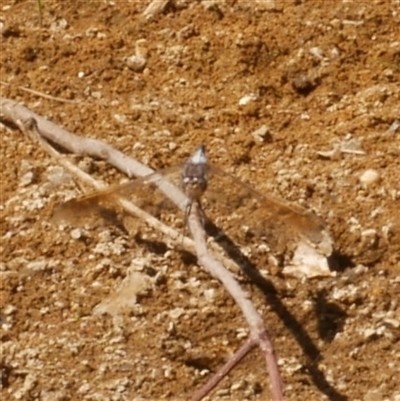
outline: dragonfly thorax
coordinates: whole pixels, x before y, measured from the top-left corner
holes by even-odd
[[[184,167],[182,174],[182,178],[183,188],[185,193],[189,199],[194,200],[199,200],[202,195],[203,195],[207,188],[207,183],[208,175],[207,171],[208,169],[207,164],[199,164],[187,163]]]
[[[196,151],[192,157],[183,165],[182,172],[182,183],[185,194],[189,197],[190,200],[199,200],[206,190],[208,181],[208,164],[204,145],[201,145]]]

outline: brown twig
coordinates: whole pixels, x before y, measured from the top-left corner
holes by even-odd
[[[80,155],[87,155],[95,158],[104,160],[118,169],[129,177],[135,176],[142,177],[154,172],[152,169],[127,156],[104,142],[91,138],[81,137],[66,130],[49,121],[14,101],[0,97],[0,108],[1,118],[15,124],[15,121],[25,121],[31,118],[37,122],[39,132],[45,139],[60,146],[69,152]],[[185,210],[187,202],[187,198],[183,191],[163,180],[158,188],[165,193],[177,206],[180,210]]]
[[[192,397],[192,401],[199,400],[211,391],[222,379],[257,343],[264,353],[268,371],[271,379],[271,388],[274,401],[283,401],[283,388],[269,335],[261,317],[257,312],[254,306],[233,276],[208,250],[198,203],[193,203],[188,221],[189,227],[195,243],[187,242],[189,247],[194,247],[200,264],[222,283],[241,309],[250,327],[250,338],[220,370]],[[108,145],[98,140],[83,138],[64,130],[15,102],[0,97],[1,118],[16,125],[23,131],[34,135],[40,142],[42,146],[66,168],[90,184],[98,188],[99,184],[65,159],[40,137],[45,138],[73,152],[80,154],[86,154],[104,159],[130,176],[133,174],[141,176],[151,173],[151,169],[130,158]],[[186,205],[186,197],[180,190],[169,183],[166,187],[161,188],[171,200],[184,209]],[[157,223],[154,228],[159,229],[165,234],[174,238],[174,230],[161,224],[158,220],[139,209],[147,223],[155,219]],[[178,234],[176,238],[180,238]]]
[[[198,391],[197,396],[203,397],[217,385],[220,380],[252,349],[257,343],[264,352],[268,371],[271,379],[271,387],[274,401],[283,401],[283,387],[276,359],[268,332],[264,325],[263,320],[256,310],[253,304],[246,293],[242,289],[231,273],[217,260],[210,253],[207,248],[206,235],[201,222],[201,215],[198,204],[194,203],[191,209],[188,221],[190,230],[193,238],[199,263],[209,271],[211,275],[219,280],[234,299],[236,303],[241,309],[244,316],[250,328],[250,340],[241,348],[235,354],[231,360],[207,383]],[[192,398],[191,401],[202,399],[200,398]]]
[[[38,142],[46,152],[54,158],[58,163],[82,182],[99,190],[101,190],[107,187],[103,182],[96,180],[65,158],[42,138],[35,119],[29,119],[24,121],[18,120],[15,121],[19,129],[34,140]],[[164,224],[159,220],[150,214],[139,208],[131,202],[125,199],[120,199],[119,202],[121,207],[127,212],[145,221],[148,225],[164,234],[166,236],[177,246],[179,246],[189,252],[194,253],[195,251],[193,240],[187,237],[184,237],[171,227]]]
[[[83,138],[64,129],[49,121],[20,104],[12,100],[0,97],[0,119],[17,126],[21,129],[20,123],[32,120],[36,122],[37,131],[40,137],[52,142],[75,154],[86,155],[104,159],[113,166],[130,177],[134,176],[141,177],[153,173],[153,170],[137,161],[128,157],[109,145],[99,140],[88,138]],[[64,167],[81,180],[91,186],[98,189],[103,188],[104,184],[95,180],[67,160],[62,157],[45,141],[41,143],[47,145],[47,151],[61,163]],[[143,219],[146,223],[170,237],[176,245],[175,239],[180,235],[174,230],[168,226],[164,225],[157,219],[138,208],[138,212],[142,211],[144,214],[138,217]],[[167,196],[182,210],[185,210],[187,198],[183,193],[176,188],[170,185],[166,185],[165,191]],[[233,271],[239,271],[237,266],[219,250],[218,258]],[[182,243],[184,249],[191,253],[194,253],[194,245],[192,240],[188,239]],[[136,214],[131,206],[127,206],[126,212]],[[215,243],[211,244],[214,251],[217,251],[217,245]],[[181,237],[177,240],[181,243]]]
[[[69,103],[78,104],[79,102],[71,100],[53,96],[44,93],[39,91],[28,88],[21,86],[17,86],[17,88],[28,93],[41,97],[51,100],[64,103]],[[10,86],[13,85],[4,81],[0,81],[0,85],[1,84],[5,86]]]
[[[195,393],[188,401],[199,401],[212,391],[219,383],[234,367],[238,365],[241,360],[257,345],[257,340],[250,338],[236,352],[226,363],[223,367],[219,369],[217,373],[212,376],[211,379],[198,390]]]

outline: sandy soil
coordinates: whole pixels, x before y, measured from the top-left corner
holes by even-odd
[[[148,2],[130,1],[44,2],[43,24],[40,28],[35,1],[3,0],[1,7],[1,95],[21,102],[29,108],[78,135],[97,137],[156,169],[182,162],[202,141],[207,144],[211,161],[262,191],[315,210],[327,223],[335,242],[335,277],[304,280],[286,277],[255,258],[256,266],[268,276],[269,288],[259,288],[243,275],[236,275],[270,328],[285,385],[286,400],[400,401],[400,183],[400,1],[352,1],[318,2],[304,1],[176,1],[151,21],[141,15]],[[223,288],[195,263],[195,259],[165,244],[155,232],[148,241],[140,231],[133,238],[117,227],[88,227],[78,236],[73,226],[61,228],[48,220],[54,205],[81,192],[71,179],[60,183],[61,168],[35,144],[16,130],[1,128],[1,399],[6,400],[182,400],[188,398],[243,342],[248,329],[240,311]],[[260,351],[254,350],[209,397],[213,400],[270,400],[269,381]],[[127,272],[140,272],[140,297],[111,316],[92,313],[98,304],[114,301]],[[102,162],[73,157],[96,176],[112,184],[124,177]],[[63,102],[26,92],[22,87],[71,101]]]

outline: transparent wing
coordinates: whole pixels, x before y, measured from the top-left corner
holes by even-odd
[[[280,252],[295,244],[301,239],[318,249],[324,254],[329,255],[332,250],[332,241],[322,219],[312,212],[301,207],[292,205],[271,196],[262,194],[243,182],[216,167],[211,165],[208,187],[202,201],[203,208],[207,216],[212,220],[236,241],[242,244],[255,244],[266,243],[270,249]]]
[[[265,242],[274,253],[284,253],[287,248],[303,239],[326,255],[330,255],[332,248],[332,242],[322,220],[312,212],[297,206],[293,206],[273,197],[262,194],[243,182],[210,164],[208,186],[201,200],[203,209],[208,218],[240,245],[257,245]],[[184,226],[184,215],[187,199],[179,190],[182,185],[182,166],[178,165],[124,184],[114,186],[69,201],[61,205],[54,213],[54,220],[65,220],[75,223],[86,223],[93,224],[93,220],[100,217],[113,223],[115,222],[115,211],[120,210],[119,201],[121,197],[130,200],[136,205],[166,223],[178,228]],[[181,197],[172,202],[169,198],[177,189]]]
[[[103,190],[97,191],[84,196],[72,199],[60,205],[55,211],[53,215],[53,220],[58,221],[66,221],[75,224],[91,224],[97,219],[101,218],[112,223],[115,218],[115,214],[120,211],[119,200],[122,198],[130,200],[137,206],[159,218],[163,215],[177,211],[179,207],[184,210],[186,204],[183,200],[179,206],[179,199],[186,199],[179,190],[181,183],[181,166],[175,166],[141,178],[135,179],[126,183],[110,186]],[[176,202],[178,206],[167,197],[164,192],[169,192],[177,191],[178,200]]]

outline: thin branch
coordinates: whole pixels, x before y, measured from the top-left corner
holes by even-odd
[[[250,328],[250,339],[238,350],[230,361],[198,391],[192,400],[198,400],[212,390],[219,382],[257,343],[264,353],[268,371],[271,379],[271,388],[274,401],[283,401],[283,387],[272,345],[268,332],[264,325],[263,320],[246,294],[230,272],[208,251],[206,237],[198,204],[194,202],[188,220],[188,224],[194,240],[194,244],[188,239],[183,242],[189,247],[194,247],[200,264],[222,283],[241,309],[244,316]],[[87,154],[105,159],[115,166],[128,173],[135,171],[136,175],[146,175],[153,171],[104,143],[93,139],[83,138],[64,130],[11,100],[0,98],[1,112],[1,118],[18,126],[20,130],[34,136],[40,143],[58,162],[85,181],[100,188],[101,185],[69,162],[51,147],[42,137],[60,145],[69,150],[79,154]],[[133,206],[135,210],[133,213],[137,215],[137,212],[143,213],[143,219],[150,224],[154,220],[156,221],[154,227],[172,238],[182,238],[169,227],[165,226],[152,216]],[[186,206],[186,197],[179,189],[170,184],[162,189],[171,200],[175,202],[181,208]]]
[[[99,140],[81,137],[68,131],[49,121],[18,103],[12,100],[0,97],[0,119],[17,126],[22,129],[20,123],[24,128],[24,122],[35,121],[37,133],[40,138],[44,138],[60,146],[73,153],[98,157],[106,155],[109,163],[130,177],[135,176],[144,176],[153,173],[152,169],[125,155],[109,145]],[[171,238],[174,244],[183,246],[183,249],[195,255],[193,240],[186,237],[181,243],[182,236],[170,227],[165,225],[151,215],[138,208],[131,203],[125,210],[144,220],[147,224]],[[41,145],[46,146],[45,150],[69,171],[89,186],[98,189],[104,188],[104,184],[95,180],[59,154],[46,141],[42,141]],[[165,190],[165,195],[181,209],[185,210],[187,197],[174,186],[170,185]],[[218,253],[218,258],[232,271],[239,272],[238,266],[221,251],[217,244],[213,242],[211,246],[213,250]]]
[[[66,103],[78,104],[79,102],[71,100],[53,96],[44,93],[39,91],[28,88],[21,86],[15,86],[19,89],[28,93],[41,97],[51,100],[59,102]],[[0,85],[1,84],[5,86],[11,86],[13,85],[4,81],[0,81]]]
[[[199,401],[212,391],[219,383],[234,367],[238,365],[241,360],[257,345],[257,340],[250,338],[245,342],[227,362],[223,367],[218,370],[216,374],[213,375],[209,381],[198,390],[195,393],[188,401]]]
[[[262,318],[258,313],[248,296],[242,289],[231,273],[216,259],[209,252],[207,248],[206,235],[201,220],[201,213],[198,203],[193,203],[188,220],[189,227],[193,238],[199,263],[208,270],[211,275],[219,280],[234,299],[236,303],[241,309],[250,329],[250,340],[256,342],[264,352],[268,371],[271,379],[271,388],[274,401],[283,401],[283,386],[278,367],[271,340]],[[203,389],[211,390],[223,377],[220,372],[217,372],[216,377],[211,379],[213,384],[206,383]],[[241,352],[237,352],[229,365],[229,370],[238,363],[243,356]],[[250,351],[251,347],[248,346],[245,350]]]
[[[18,120],[15,121],[19,129],[34,140],[38,142],[45,151],[56,160],[59,164],[76,177],[82,182],[93,187],[98,190],[108,187],[102,182],[93,178],[63,156],[43,139],[38,128],[36,120],[32,119],[29,119],[24,121]],[[119,199],[120,206],[127,212],[141,219],[154,229],[159,231],[171,239],[174,244],[179,247],[183,247],[183,249],[191,253],[195,252],[194,242],[190,238],[182,236],[179,232],[164,224],[159,220],[150,214],[139,208],[131,202],[125,199]]]
[[[103,160],[115,167],[129,177],[142,177],[150,174],[154,172],[152,169],[129,157],[102,141],[91,138],[81,137],[68,131],[49,121],[16,102],[5,98],[0,98],[0,108],[1,118],[15,124],[15,121],[25,121],[29,119],[34,119],[37,123],[40,134],[49,141],[57,144],[68,151],[75,154],[82,155],[86,155]],[[187,203],[187,197],[180,189],[170,184],[168,181],[160,180],[159,189],[180,209],[184,211]]]

